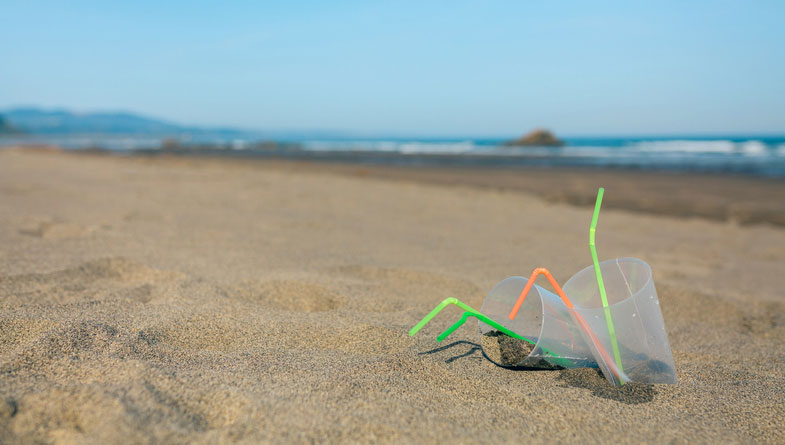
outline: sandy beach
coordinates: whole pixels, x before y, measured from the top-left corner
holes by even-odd
[[[251,161],[174,157],[130,157],[0,149],[0,443],[197,443],[256,442],[513,443],[534,442],[783,443],[785,439],[785,182],[771,180],[603,170],[444,170],[270,161]],[[483,357],[474,322],[468,323],[442,344],[435,337],[455,321],[461,311],[449,307],[413,339],[407,330],[443,299],[454,296],[477,308],[496,282],[545,265],[561,283],[591,263],[587,240],[594,194],[600,185],[607,189],[597,237],[600,259],[633,256],[651,264],[677,369],[678,385],[612,387],[595,369],[522,371],[499,368]]]

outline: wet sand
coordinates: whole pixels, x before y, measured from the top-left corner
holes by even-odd
[[[785,376],[785,272],[785,188],[782,181],[602,170],[459,170],[167,157],[119,157],[0,149],[0,441],[73,443],[222,442],[549,442],[555,440],[605,442],[785,442]],[[461,311],[449,307],[412,339],[407,330],[444,298],[456,297],[476,308],[497,281],[545,265],[561,283],[591,262],[586,237],[596,187],[607,187],[597,238],[601,260],[632,255],[651,264],[680,380],[676,386],[611,385],[595,370],[520,371],[497,367],[482,356],[474,323],[467,323],[442,344],[434,337],[457,319]]]

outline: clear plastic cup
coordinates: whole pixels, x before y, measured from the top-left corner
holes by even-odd
[[[484,322],[479,321],[480,342],[486,357],[499,366],[516,367],[553,368],[557,366],[569,368],[597,366],[591,350],[581,333],[579,327],[560,298],[556,295],[535,284],[528,294],[514,319],[509,319],[510,310],[519,298],[529,279],[521,277],[510,277],[497,284],[486,298],[481,309],[482,313],[511,331],[525,338],[525,340],[509,337]]]
[[[563,289],[574,305],[576,311],[588,325],[590,330],[607,353],[603,356],[581,330],[587,343],[591,347],[594,357],[608,380],[617,385],[629,381],[643,383],[676,383],[675,366],[656,292],[650,266],[641,260],[632,258],[620,258],[602,262],[600,265],[616,339],[618,355],[614,349],[599,291],[594,267],[590,266],[577,273],[564,284]]]

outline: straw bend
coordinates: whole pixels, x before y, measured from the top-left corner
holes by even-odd
[[[560,286],[548,269],[541,267],[534,269],[534,270],[509,314],[508,317],[511,321],[515,318],[526,297],[530,291],[536,279],[539,275],[544,275],[562,300],[568,308],[572,309],[573,305]]]
[[[507,318],[511,320],[515,318],[531,288],[534,282],[539,275],[544,275],[564,303],[568,310],[575,318],[581,328],[586,334],[589,340],[596,348],[599,353],[610,366],[613,373],[621,379],[621,373],[613,364],[609,355],[581,315],[575,311],[573,304],[551,273],[545,268],[535,268]]]
[[[413,336],[442,310],[449,305],[452,304],[456,305],[465,311],[472,313],[480,314],[480,312],[464,303],[453,297],[451,297],[444,300],[440,303],[429,313],[409,331],[409,336]]]
[[[437,341],[441,342],[443,340],[467,321],[469,317],[474,317],[511,337],[522,340],[532,344],[536,344],[535,342],[524,337],[508,329],[484,315],[484,314],[477,312],[465,311],[460,320],[454,324],[437,337]]]

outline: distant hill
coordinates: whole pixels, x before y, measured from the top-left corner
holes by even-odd
[[[250,137],[257,136],[258,132],[231,128],[214,128],[186,126],[164,120],[126,112],[111,112],[77,113],[61,109],[53,110],[47,110],[36,108],[15,108],[4,111],[0,111],[0,115],[4,116],[6,124],[25,133],[42,135],[97,134],[151,135],[159,136],[166,135],[174,136],[184,134],[208,134],[226,137]]]
[[[6,119],[3,115],[0,115],[0,135],[7,134],[19,134],[20,130],[10,123],[10,121]]]
[[[329,139],[347,137],[346,133],[337,131],[312,129],[286,130],[254,130],[226,127],[204,127],[183,125],[166,120],[128,112],[100,112],[78,113],[63,109],[45,109],[34,107],[20,107],[0,111],[0,115],[5,118],[5,125],[14,131],[3,132],[0,128],[0,134],[20,134],[49,136],[86,135],[113,135],[146,136],[165,138],[200,140],[229,140],[234,139],[296,141],[310,139]]]

